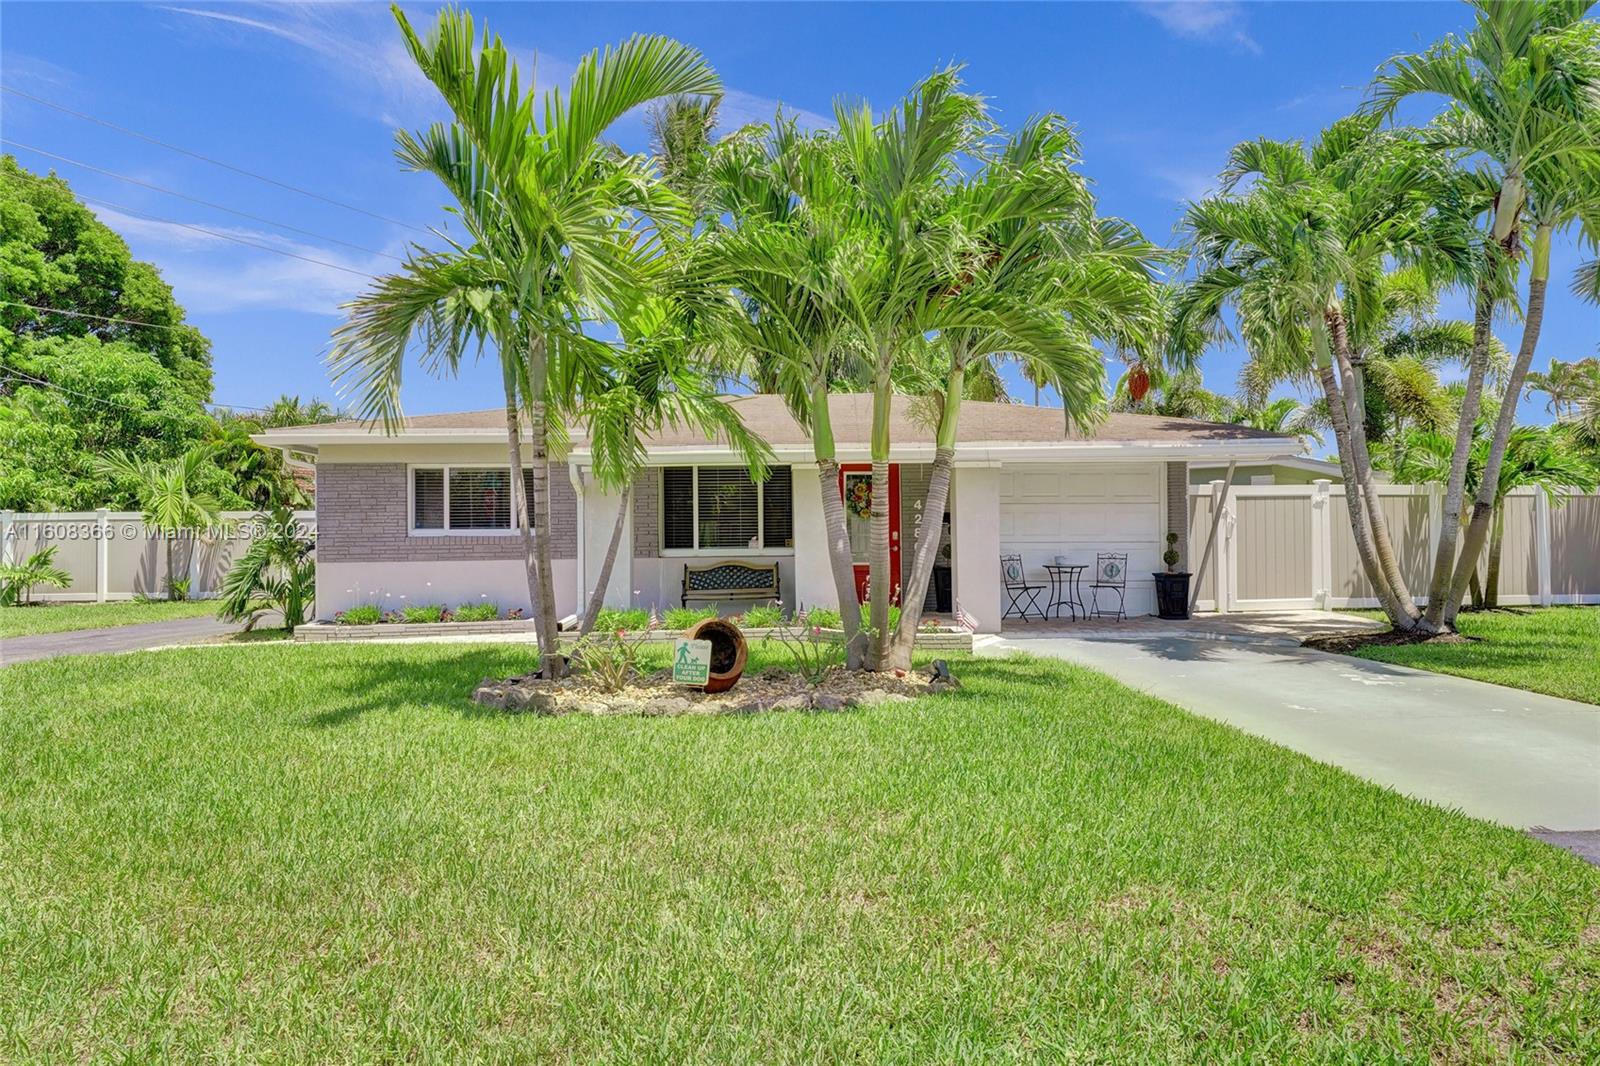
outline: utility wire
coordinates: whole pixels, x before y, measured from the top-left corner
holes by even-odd
[[[186,193],[53,153],[32,145],[0,136],[0,142],[64,163],[135,185],[169,195],[243,218],[313,238],[404,263],[403,258],[375,249],[243,211],[190,195]]]
[[[180,227],[221,239],[327,268],[333,269],[371,280],[378,280],[375,275],[356,269],[302,255],[261,243],[193,224],[147,213],[124,205],[79,193],[79,198],[85,201],[98,204],[146,220]]]
[[[338,207],[398,226],[431,235],[427,229],[269,177],[200,153],[158,139],[154,137],[6,85],[0,85],[0,90],[78,118],[256,180]]]
[[[29,385],[51,389],[104,405],[135,413],[144,414],[150,413],[150,409],[136,407],[78,391],[48,380],[35,377],[10,368],[0,368],[1,372],[13,379],[21,381]],[[209,401],[200,401],[202,406],[215,407],[225,407],[232,410],[259,411],[264,412],[271,408],[229,404]]]
[[[34,305],[20,301],[8,300],[0,300],[3,304],[31,309],[40,312],[135,326],[179,331],[197,328],[189,325],[173,325],[142,322],[126,319]]]

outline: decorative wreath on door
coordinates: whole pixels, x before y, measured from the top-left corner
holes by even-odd
[[[846,504],[851,514],[858,518],[867,519],[871,518],[871,482],[863,478],[859,478],[847,481]]]

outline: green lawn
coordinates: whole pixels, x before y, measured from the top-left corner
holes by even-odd
[[[1063,664],[1029,659],[955,661],[965,686],[956,696],[836,714],[673,719],[516,717],[476,711],[466,696],[476,679],[526,670],[527,649],[502,646],[235,645],[6,667],[0,740],[0,1059],[844,1061],[903,1060],[1595,1061],[1600,1054],[1600,870],[1520,834],[1421,804]]]
[[[216,601],[121,601],[102,603],[38,604],[33,606],[0,608],[0,638],[36,635],[212,615],[217,609]]]
[[[1446,644],[1367,646],[1355,653],[1364,658],[1461,676],[1600,705],[1600,607],[1528,608],[1518,607],[1484,612],[1462,612],[1458,617],[1459,632],[1479,639],[1468,643]],[[1381,612],[1360,612],[1381,619]]]

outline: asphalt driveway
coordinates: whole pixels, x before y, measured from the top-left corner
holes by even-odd
[[[979,641],[979,655],[1022,651],[1070,660],[1103,671],[1133,687],[1408,794],[1516,828],[1550,831],[1547,838],[1581,853],[1600,841],[1600,707],[1461,678],[1308,650],[1279,639],[1212,639],[1156,633],[1101,633],[1081,637],[1009,635]]]
[[[122,626],[0,639],[0,666],[32,660],[59,656],[131,651],[199,641],[236,632],[242,627],[240,623],[222,622],[211,616],[204,616]]]

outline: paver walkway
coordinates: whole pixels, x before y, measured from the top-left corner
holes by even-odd
[[[0,639],[0,665],[52,657],[138,650],[201,640],[239,631],[241,624],[221,622],[211,615],[122,626]]]
[[[1101,630],[1086,637],[1008,634],[979,640],[978,655],[1023,651],[1062,658],[1103,671],[1136,688],[1408,794],[1510,826],[1573,833],[1600,830],[1600,707],[1461,678],[1303,649],[1278,638],[1208,639],[1153,632],[1114,635]]]

